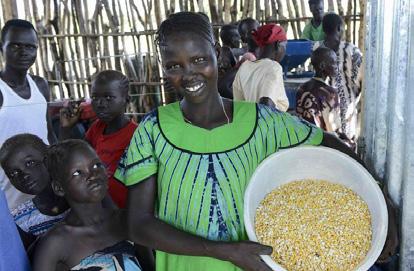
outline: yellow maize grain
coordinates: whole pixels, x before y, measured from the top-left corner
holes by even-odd
[[[365,257],[370,248],[372,235],[371,226],[371,216],[367,205],[356,193],[342,185],[320,180],[301,180],[289,183],[274,190],[266,196],[257,209],[255,220],[255,229],[259,242],[273,247],[273,252],[271,256],[275,261],[289,271],[348,271],[355,270]]]

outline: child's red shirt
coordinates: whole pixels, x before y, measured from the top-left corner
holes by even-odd
[[[105,165],[107,170],[108,178],[109,193],[113,201],[121,208],[125,208],[127,196],[127,188],[120,182],[113,178],[114,173],[117,168],[120,159],[125,150],[128,146],[135,130],[137,128],[137,124],[131,121],[125,126],[116,132],[108,135],[103,134],[107,125],[98,119],[92,125],[87,132],[85,138],[95,150],[102,161]]]

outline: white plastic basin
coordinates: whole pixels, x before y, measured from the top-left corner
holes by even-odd
[[[369,172],[356,161],[350,157],[336,150],[324,147],[319,147],[308,146],[304,147],[298,147],[277,152],[266,159],[261,163],[254,173],[246,190],[244,200],[244,221],[247,234],[250,240],[258,242],[254,228],[254,223],[256,210],[262,200],[268,193],[279,186],[296,180],[312,178],[313,179],[320,179],[344,185],[360,195],[367,204],[371,213],[372,223],[372,240],[371,247],[366,257],[361,263],[356,270],[359,271],[366,271],[373,265],[380,254],[384,245],[387,233],[388,221],[388,214],[385,200],[381,191],[376,182]],[[279,271],[286,271],[284,268],[272,260],[270,256],[265,255],[260,257],[274,270]]]

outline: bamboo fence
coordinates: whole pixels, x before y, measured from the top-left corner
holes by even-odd
[[[155,33],[162,20],[172,13],[185,10],[205,13],[209,16],[214,27],[218,30],[223,24],[234,23],[243,18],[252,17],[263,23],[276,22],[284,26],[290,38],[298,38],[311,15],[306,0],[137,0],[2,0],[0,22],[1,26],[9,18],[20,18],[32,21],[39,33],[39,45],[38,58],[32,69],[33,73],[43,76],[49,81],[54,99],[89,97],[90,81],[98,71],[106,69],[116,69],[126,74],[131,79],[131,112],[142,113],[147,112],[157,105],[168,103],[175,99],[174,92],[165,87],[154,43]],[[344,17],[346,25],[346,40],[353,42],[363,49],[363,19],[365,0],[325,0],[325,10],[336,12]]]

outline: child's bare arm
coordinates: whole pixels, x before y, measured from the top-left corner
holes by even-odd
[[[61,254],[61,246],[65,246],[65,242],[62,242],[61,238],[59,238],[48,234],[42,238],[37,245],[35,250],[33,262],[33,271],[57,271],[57,266],[59,262],[61,257],[60,252]]]
[[[69,103],[60,110],[60,125],[59,140],[69,139],[71,136],[71,130],[76,124],[79,120],[81,114],[81,110],[80,105],[81,101],[70,101]]]

